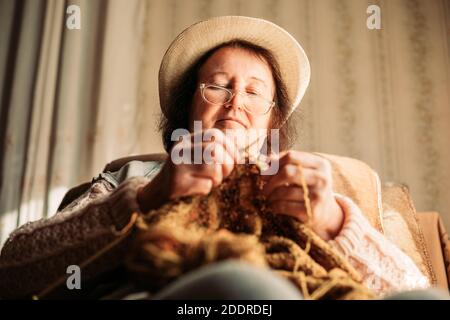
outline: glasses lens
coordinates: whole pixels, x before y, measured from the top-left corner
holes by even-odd
[[[273,103],[269,101],[258,95],[249,93],[251,94],[246,95],[245,107],[249,112],[260,115],[265,114],[270,110],[272,104]]]
[[[244,97],[244,108],[249,112],[258,115],[262,115],[267,113],[270,109],[273,103],[269,101],[257,94],[251,93],[247,93],[243,95]],[[217,86],[210,85],[204,87],[203,94],[204,99],[209,103],[218,104],[223,104],[227,103],[231,100],[232,94],[228,89]]]
[[[223,104],[227,102],[230,99],[231,93],[224,88],[223,88],[215,86],[206,86],[204,90],[204,97],[208,102],[216,104]]]

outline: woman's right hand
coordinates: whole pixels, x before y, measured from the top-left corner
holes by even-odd
[[[159,173],[146,185],[139,190],[137,197],[142,213],[159,207],[166,202],[179,197],[200,194],[208,194],[212,188],[218,186],[232,171],[235,165],[239,160],[239,156],[238,148],[231,139],[227,137],[222,131],[215,129],[207,129],[208,141],[201,141],[205,132],[199,132],[191,134],[188,138],[184,138],[179,142],[174,145],[170,155]],[[191,160],[180,163],[179,159],[173,159],[177,155],[183,154],[183,151],[191,155],[186,158]],[[194,163],[194,149],[201,155],[201,163]],[[196,135],[202,135],[200,138]],[[201,142],[193,142],[197,140]],[[207,155],[206,159],[203,155]]]

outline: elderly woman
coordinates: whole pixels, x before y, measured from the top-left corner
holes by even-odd
[[[268,21],[247,17],[228,16],[215,18],[195,24],[178,36],[168,49],[161,64],[159,79],[161,108],[163,112],[161,127],[165,148],[173,156],[164,161],[132,161],[116,172],[103,173],[94,180],[87,191],[51,218],[26,224],[11,234],[1,253],[0,264],[0,294],[5,297],[26,297],[39,292],[66,272],[67,266],[80,264],[114,239],[115,233],[129,223],[132,212],[146,212],[180,196],[207,194],[230,174],[246,146],[236,133],[257,129],[279,129],[281,152],[269,154],[269,160],[278,162],[277,171],[264,177],[267,182],[263,190],[273,211],[278,214],[289,215],[303,221],[307,219],[300,178],[301,171],[309,188],[313,215],[311,220],[314,231],[343,254],[363,276],[365,285],[381,296],[389,293],[429,287],[429,281],[419,270],[410,258],[372,227],[356,204],[350,199],[334,192],[330,164],[323,158],[311,153],[289,150],[289,116],[301,100],[308,84],[310,75],[308,59],[298,42],[285,30]],[[159,293],[158,298],[283,298],[302,298],[292,285],[274,274],[236,262],[222,262],[203,267],[180,278]],[[184,152],[195,154],[195,148],[213,150],[213,161],[185,162],[174,161],[173,155],[181,145]],[[116,270],[125,249],[123,247],[110,254],[106,264],[96,266],[104,273]],[[188,144],[174,141],[172,133],[177,129],[186,129],[190,134]],[[195,139],[208,130],[214,132],[214,139]],[[195,121],[201,121],[202,131],[193,130]],[[95,271],[86,269],[81,276],[89,278]]]

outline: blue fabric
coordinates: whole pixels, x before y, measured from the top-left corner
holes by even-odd
[[[152,161],[142,161],[134,160],[127,163],[121,167],[118,171],[112,172],[108,171],[100,174],[93,182],[102,178],[112,184],[115,188],[127,179],[138,176],[142,176],[151,178],[157,174],[161,168],[164,162]]]
[[[153,299],[206,299],[229,300],[237,299],[244,300],[295,300],[302,299],[300,292],[293,284],[284,278],[267,269],[252,266],[237,260],[227,260],[227,261],[210,264],[188,273],[169,285],[156,295]]]
[[[450,297],[448,293],[441,289],[435,288],[429,288],[431,289],[419,290],[415,290],[402,292],[394,294],[384,298],[386,300],[450,300]]]
[[[210,299],[225,300],[299,300],[303,299],[299,290],[290,282],[286,279],[269,270],[255,267],[237,260],[228,260],[211,264],[188,273],[169,285],[156,295],[152,299],[193,299],[206,300]],[[394,294],[383,298],[386,300],[449,300],[450,296],[447,292],[432,287],[432,289],[407,291]]]

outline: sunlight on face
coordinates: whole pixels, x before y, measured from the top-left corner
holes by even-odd
[[[258,94],[268,100],[273,100],[275,91],[275,84],[270,67],[267,62],[252,52],[241,48],[224,47],[215,52],[205,63],[200,70],[198,84],[202,83],[213,84],[221,86],[230,89],[235,92]],[[241,94],[236,94],[228,104],[224,105],[211,104],[203,99],[198,85],[193,100],[190,116],[191,130],[193,121],[202,121],[203,129],[216,128],[222,130],[239,129],[240,131],[250,129],[267,129],[270,123],[271,111],[263,115],[257,115],[247,112],[243,107],[244,96]]]

